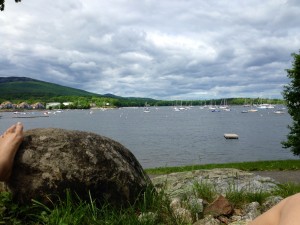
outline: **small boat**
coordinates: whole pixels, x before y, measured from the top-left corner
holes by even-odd
[[[147,104],[147,103],[146,101],[144,108],[144,113],[149,113],[150,111],[149,106],[151,106]]]
[[[248,112],[257,112],[259,110],[255,109],[249,109]]]
[[[172,108],[175,110],[173,111],[179,112],[181,110],[177,107]]]
[[[240,137],[236,134],[232,133],[225,133],[224,136],[226,139],[237,139]]]
[[[281,110],[278,110],[274,111],[274,114],[284,114],[285,112]]]
[[[259,104],[261,105],[257,106],[258,109],[267,109],[267,104]]]
[[[224,98],[221,102],[221,106],[220,104],[219,109],[223,109],[225,111],[230,111],[229,107],[227,103],[227,100],[225,99]]]

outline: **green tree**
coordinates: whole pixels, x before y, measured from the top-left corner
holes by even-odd
[[[284,87],[283,96],[286,101],[287,106],[289,113],[291,116],[293,120],[293,122],[291,126],[289,126],[290,131],[288,135],[287,136],[287,141],[286,141],[282,143],[284,148],[290,148],[290,149],[294,154],[295,155],[300,155],[300,54],[293,53],[292,55],[293,59],[292,67],[293,68],[285,70],[287,71],[287,75],[290,79],[290,83]]]
[[[3,11],[5,7],[5,0],[0,0],[0,10]],[[21,0],[15,0],[16,3],[21,2]]]

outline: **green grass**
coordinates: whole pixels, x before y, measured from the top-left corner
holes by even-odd
[[[194,192],[196,197],[200,198],[207,201],[208,202],[212,202],[215,198],[217,196],[217,192],[214,186],[215,185],[213,185],[209,183],[201,182],[203,183],[195,183],[193,187]]]
[[[76,195],[72,195],[68,191],[65,201],[59,201],[51,206],[47,206],[37,201],[33,200],[31,204],[24,206],[19,205],[13,202],[11,194],[7,192],[0,193],[0,224],[15,225],[21,224],[36,225],[44,224],[47,225],[79,225],[83,224],[96,225],[139,225],[161,225],[165,224],[184,225],[179,219],[175,217],[170,209],[170,203],[164,192],[156,193],[148,189],[143,196],[142,200],[131,206],[126,208],[116,208],[107,203],[100,205],[98,205],[91,197],[89,202],[81,201]],[[138,218],[143,214],[147,214],[142,219]]]
[[[238,190],[233,187],[230,187],[226,192],[226,197],[233,206],[238,208],[247,203],[256,202],[260,203],[261,205],[269,196],[273,195],[273,192],[267,192],[259,191],[255,192],[251,192],[241,189],[243,190]]]
[[[297,193],[300,193],[300,184],[290,183],[286,183],[284,184],[279,184],[277,189],[274,192],[275,195],[278,195],[285,198],[286,197],[293,195]]]
[[[158,175],[163,174],[167,174],[177,172],[181,172],[197,170],[205,169],[224,168],[234,168],[243,170],[248,171],[258,171],[291,170],[300,170],[300,160],[278,160],[274,161],[267,161],[245,162],[230,163],[218,164],[214,164],[194,165],[178,167],[165,167],[151,168],[144,170],[149,174],[154,174]]]

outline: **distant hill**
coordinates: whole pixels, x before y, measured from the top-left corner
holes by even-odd
[[[48,98],[62,96],[101,96],[101,95],[85,91],[78,89],[68,87],[52,83],[38,80],[26,77],[0,77],[0,97],[7,100],[16,99],[39,98]]]
[[[109,93],[104,95],[97,94],[78,89],[68,87],[52,83],[30,78],[26,77],[0,77],[0,103],[6,101],[18,102],[25,101],[32,102],[43,101],[41,102],[58,101],[60,102],[65,101],[74,101],[74,99],[79,99],[76,97],[84,97],[85,100],[81,100],[81,106],[88,106],[91,102],[91,97],[107,98],[112,100],[104,100],[109,102],[115,106],[144,106],[146,102],[153,105],[158,101],[153,99],[148,98],[130,97],[123,97],[114,95]],[[103,101],[94,99],[93,104],[103,106]]]

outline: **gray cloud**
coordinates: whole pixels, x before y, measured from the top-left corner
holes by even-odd
[[[91,0],[87,1],[79,0],[53,1],[46,3],[36,0],[16,4],[12,1],[7,1],[6,10],[0,14],[1,35],[0,50],[0,76],[26,76],[73,87],[100,94],[111,93],[123,96],[150,97],[160,99],[201,99],[235,97],[281,97],[282,88],[288,81],[285,70],[291,66],[291,53],[299,51],[300,41],[297,19],[300,12],[299,1],[282,0],[254,1],[240,1],[236,0],[224,3],[220,1],[172,0],[159,1],[145,0],[121,1],[122,0],[102,1]]]

